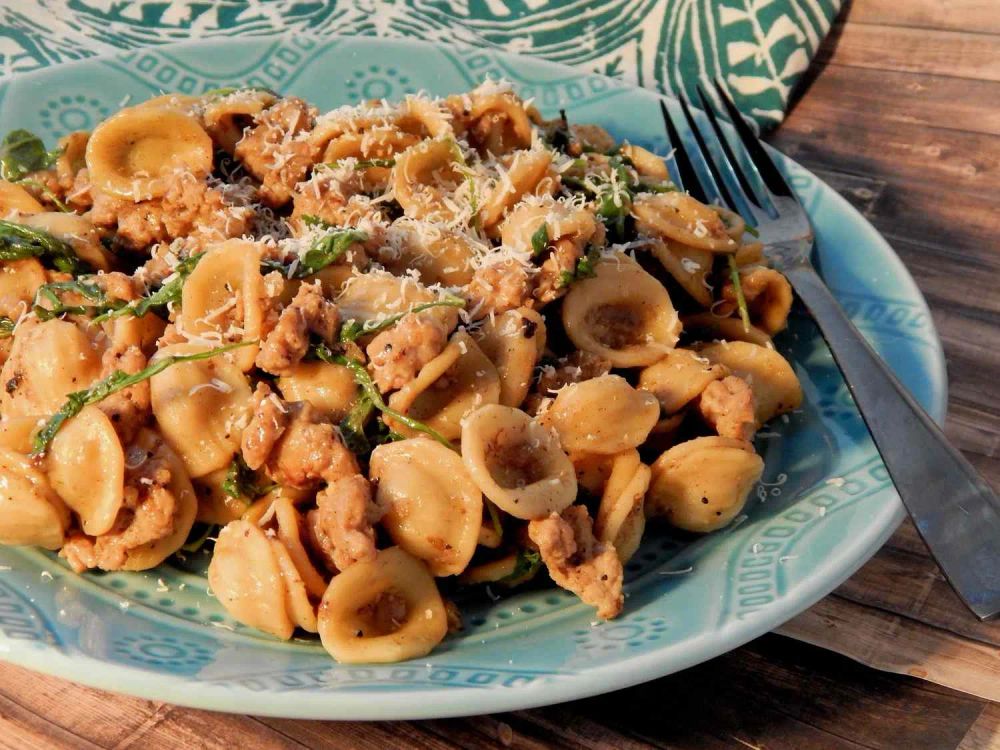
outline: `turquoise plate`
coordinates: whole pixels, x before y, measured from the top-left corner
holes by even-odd
[[[340,666],[313,640],[278,641],[237,624],[206,591],[205,558],[178,560],[147,573],[74,575],[53,555],[26,549],[0,548],[0,655],[11,662],[93,686],[205,709],[290,717],[334,719],[401,719],[487,713],[548,704],[615,690],[682,669],[723,653],[778,626],[828,593],[872,555],[903,518],[903,509],[826,347],[809,320],[797,315],[777,343],[793,362],[806,393],[805,407],[758,439],[767,464],[764,477],[742,517],[728,529],[699,540],[652,532],[627,568],[625,613],[615,621],[597,624],[592,610],[561,589],[547,589],[464,603],[466,629],[423,660],[384,666]],[[128,101],[140,101],[162,91],[198,92],[235,83],[259,85],[302,96],[325,108],[369,98],[392,98],[421,90],[442,94],[467,90],[488,75],[507,78],[548,115],[564,106],[573,121],[601,123],[619,137],[666,153],[657,96],[615,81],[528,58],[475,49],[439,48],[416,42],[350,38],[318,39],[288,37],[270,41],[249,39],[165,47],[85,60],[12,78],[0,85],[0,128],[29,127],[51,142],[66,131],[89,128]],[[942,353],[927,307],[901,262],[874,229],[832,189],[787,158],[779,160],[815,224],[822,272],[855,321],[912,391],[939,421],[945,413],[946,379]]]

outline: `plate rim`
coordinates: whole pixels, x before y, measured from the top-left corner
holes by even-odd
[[[111,692],[203,710],[298,719],[403,720],[452,717],[526,709],[581,699],[630,687],[680,671],[733,650],[785,623],[827,595],[868,561],[896,529],[906,514],[892,486],[886,490],[895,496],[872,520],[869,533],[857,536],[850,555],[827,556],[807,580],[782,597],[780,606],[768,607],[746,620],[733,620],[688,640],[684,654],[664,656],[670,644],[649,653],[639,654],[581,672],[536,681],[524,686],[485,691],[474,687],[419,687],[375,695],[363,690],[335,690],[309,693],[224,687],[210,684],[196,678],[157,673],[83,654],[66,655],[54,649],[17,648],[18,641],[0,637],[0,659],[31,670]],[[784,165],[791,164],[814,179],[837,213],[850,213],[864,230],[864,243],[880,246],[885,260],[892,266],[893,278],[906,288],[908,302],[915,303],[927,317],[930,349],[927,360],[933,390],[925,407],[939,425],[946,416],[948,393],[947,370],[940,338],[926,299],[893,247],[855,207],[813,172],[769,145],[765,147]],[[287,38],[307,38],[322,43],[343,42],[421,47],[445,53],[477,50],[470,45],[433,43],[415,39],[331,34],[330,35],[286,34],[191,40],[95,55],[13,75],[1,82],[5,88],[16,84],[31,85],[33,78],[44,78],[68,67],[120,59],[123,54],[147,49],[168,54],[203,47],[249,44],[262,47]],[[628,83],[539,58],[492,49],[488,52],[516,68],[522,60],[576,78],[583,76],[607,80],[611,87],[671,102],[675,98]]]

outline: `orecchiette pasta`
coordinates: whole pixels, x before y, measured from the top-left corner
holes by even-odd
[[[486,497],[505,512],[516,518],[527,519],[540,518],[567,507],[575,500],[577,485],[573,467],[560,445],[556,433],[533,420],[527,414],[511,407],[492,405],[480,408],[466,418],[461,437],[463,460],[472,478]]]
[[[210,592],[233,619],[279,638],[314,633],[334,659],[345,662],[388,662],[423,657],[461,623],[455,604],[443,601],[436,578],[450,591],[491,584],[490,593],[518,588],[542,571],[609,620],[624,607],[626,567],[657,518],[696,533],[719,529],[740,513],[763,467],[749,440],[766,420],[799,407],[803,394],[792,367],[777,351],[791,306],[791,289],[740,216],[675,189],[665,161],[639,145],[619,145],[604,127],[544,117],[505,82],[488,81],[465,95],[362,102],[323,113],[301,99],[251,87],[155,97],[61,139],[59,154],[23,130],[17,136],[38,159],[7,149],[0,201],[0,543],[54,549],[72,570],[146,570],[172,556],[208,553]]]
[[[470,477],[459,455],[438,443],[422,437],[379,446],[372,454],[370,472],[377,487],[377,503],[385,510],[381,523],[398,546],[425,562],[433,576],[457,575],[466,568],[475,550],[483,517],[482,493]]]
[[[665,288],[636,263],[621,255],[598,263],[592,278],[586,278],[573,284],[563,303],[562,320],[567,334],[577,348],[603,357],[617,367],[638,367],[652,364],[664,356],[677,342],[681,329],[680,321]]]
[[[726,526],[741,511],[752,488],[760,478],[764,463],[750,444],[736,439],[720,437],[702,437],[679,444],[662,454],[651,466],[651,480],[646,498],[646,514],[664,517],[672,524],[682,529],[695,532],[709,532]]]

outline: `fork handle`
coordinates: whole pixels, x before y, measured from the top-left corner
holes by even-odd
[[[973,467],[953,446],[857,330],[810,263],[798,263],[782,270],[812,314],[839,367],[896,488],[918,530],[953,587],[976,615],[983,620],[1000,613],[1000,499]]]

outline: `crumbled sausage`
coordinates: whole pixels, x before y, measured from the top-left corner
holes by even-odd
[[[313,535],[326,538],[332,547],[332,561],[338,570],[343,570],[356,562],[373,560],[376,554],[375,539],[373,525],[380,520],[382,513],[373,500],[370,483],[363,475],[357,474],[343,477],[332,482],[317,495],[317,515],[312,519],[319,528]]]
[[[370,360],[375,383],[383,393],[401,388],[414,379],[422,368],[441,353],[447,341],[447,331],[439,319],[432,316],[412,313],[405,316],[394,326],[378,334],[368,345],[366,352]]]
[[[236,145],[234,154],[244,165],[249,173],[261,181],[260,198],[266,205],[277,208],[286,204],[291,200],[294,186],[303,180],[318,157],[318,147],[310,142],[308,135],[313,126],[314,112],[310,106],[300,99],[289,97],[280,100],[257,117],[253,126]]]
[[[597,615],[603,619],[611,619],[619,614],[624,604],[623,587],[623,567],[612,544],[597,542],[593,534],[592,523],[585,507],[574,504],[560,514],[552,513],[548,518],[530,521],[528,527],[529,538],[537,546],[554,582],[577,595],[583,601],[597,608]]]
[[[263,341],[255,364],[264,371],[277,375],[285,374],[299,362],[308,350],[310,332],[331,344],[335,341],[340,324],[340,315],[335,304],[325,299],[320,281],[313,284],[302,284],[293,300],[281,313],[275,326]]]
[[[532,281],[527,268],[516,260],[508,260],[477,269],[471,282],[466,286],[464,295],[468,302],[468,308],[473,318],[484,318],[492,313],[498,314],[526,305],[530,306],[532,286]]]
[[[736,376],[729,376],[724,379],[710,382],[700,396],[699,409],[702,416],[709,425],[713,427],[720,436],[748,441],[752,440],[756,428],[755,413],[755,400],[752,390],[746,381]]]

